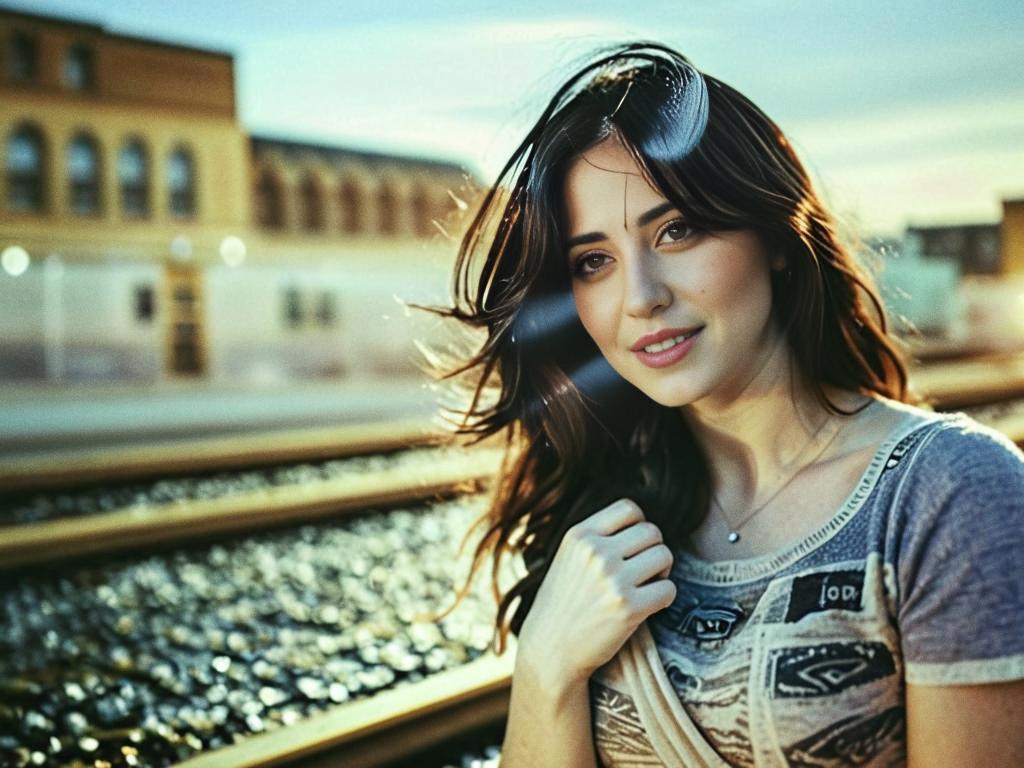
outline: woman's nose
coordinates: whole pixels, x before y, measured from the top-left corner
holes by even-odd
[[[644,254],[628,260],[624,285],[623,310],[628,315],[638,317],[648,317],[672,303],[672,293],[660,274],[658,267],[650,262],[657,256]]]

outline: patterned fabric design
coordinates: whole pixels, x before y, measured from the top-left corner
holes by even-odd
[[[590,686],[596,750],[604,763],[625,768],[662,768],[662,764],[651,748],[633,702],[629,696],[592,680]]]

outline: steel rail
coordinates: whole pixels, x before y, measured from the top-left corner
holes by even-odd
[[[117,510],[101,514],[0,527],[0,571],[33,566],[90,555],[121,552],[154,545],[191,541],[228,533],[242,533],[275,526],[297,524],[384,507],[476,490],[497,472],[501,454],[491,447],[464,452],[440,452],[436,460],[415,471],[399,466],[313,483],[283,485],[206,500],[193,500]]]
[[[507,715],[514,656],[514,645],[500,657],[488,654],[461,666],[432,675],[419,682],[383,691],[371,697],[340,705],[286,727],[247,738],[234,745],[199,754],[178,764],[178,768],[253,768],[288,764],[311,768],[375,768],[406,758],[472,731],[501,723]]]
[[[911,368],[909,377],[911,386],[934,403],[937,409],[950,410],[1024,397],[1024,354],[1019,353],[990,355],[973,359],[937,362]]]
[[[0,492],[40,489],[50,490],[94,483],[176,475],[188,473],[384,453],[406,448],[434,444],[443,440],[439,428],[426,420],[408,420],[396,422],[382,422],[331,427],[278,430],[238,435],[182,440],[165,440],[149,444],[49,451],[0,459]]]

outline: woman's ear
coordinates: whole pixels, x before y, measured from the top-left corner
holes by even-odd
[[[777,254],[772,257],[770,266],[773,271],[782,271],[786,266],[786,257],[782,254]]]

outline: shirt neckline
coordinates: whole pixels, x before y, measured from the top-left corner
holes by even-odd
[[[833,538],[859,510],[874,488],[891,451],[902,440],[920,428],[949,418],[951,414],[930,412],[881,396],[876,396],[876,401],[881,401],[905,411],[905,415],[898,422],[878,448],[854,488],[829,520],[801,539],[774,552],[748,558],[710,561],[680,548],[675,551],[677,567],[682,565],[682,572],[688,580],[708,584],[732,584],[756,580],[764,576],[778,572]]]

